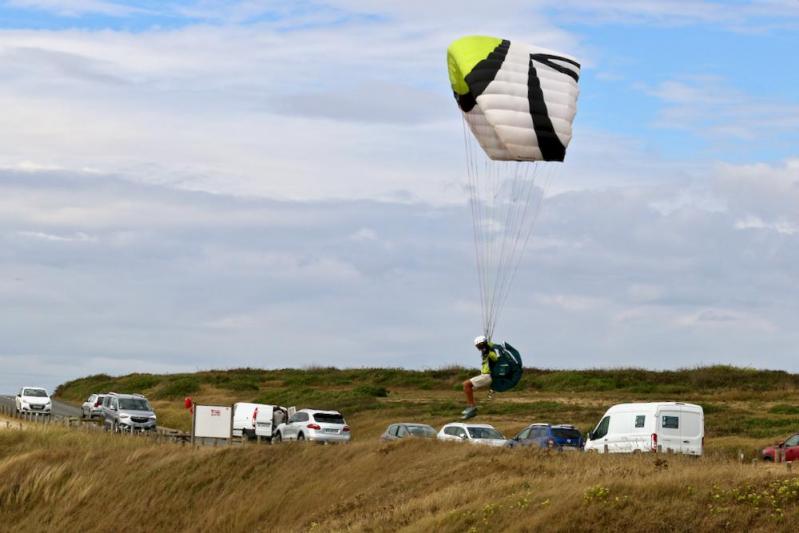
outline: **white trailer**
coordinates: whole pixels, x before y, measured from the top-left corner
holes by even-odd
[[[623,453],[646,452],[680,453],[699,456],[703,454],[704,438],[704,416],[702,407],[698,405],[678,402],[653,402],[651,403],[632,403],[615,405],[607,411],[593,431],[589,432],[588,439],[585,445],[585,451],[595,451],[601,453]]]

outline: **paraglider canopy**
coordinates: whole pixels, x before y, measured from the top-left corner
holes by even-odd
[[[571,137],[579,89],[580,65],[573,57],[544,48],[488,36],[467,36],[454,41],[447,50],[448,73],[455,99],[463,117],[467,175],[474,230],[474,238],[484,334],[490,341],[498,317],[510,292],[510,288],[535,225],[546,185],[551,177],[551,162],[563,162]],[[543,185],[535,183],[540,176]]]
[[[450,80],[457,103],[464,114],[472,132],[488,156],[493,160],[528,161],[563,161],[572,135],[572,123],[575,117],[580,65],[574,58],[540,47],[484,36],[469,36],[454,41],[448,49],[447,61]]]

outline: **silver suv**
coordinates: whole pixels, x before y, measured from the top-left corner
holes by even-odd
[[[157,428],[156,415],[146,398],[139,394],[119,394],[111,392],[103,400],[103,407],[104,429],[115,431],[153,431]]]

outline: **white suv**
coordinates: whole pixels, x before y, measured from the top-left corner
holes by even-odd
[[[282,440],[313,441],[327,443],[334,443],[349,442],[351,438],[351,430],[340,413],[336,411],[326,411],[310,409],[302,409],[291,416],[287,422],[281,424],[277,427],[273,436],[273,441],[278,443]]]
[[[15,399],[15,405],[17,413],[28,413],[45,414],[50,415],[52,411],[52,404],[50,396],[46,389],[35,387],[22,387],[19,391]]]

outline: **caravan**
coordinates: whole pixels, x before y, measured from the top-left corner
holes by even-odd
[[[584,449],[601,453],[666,452],[702,456],[704,443],[704,418],[702,406],[678,402],[659,402],[657,403],[635,403],[615,405],[608,410],[593,431],[589,433]]]

